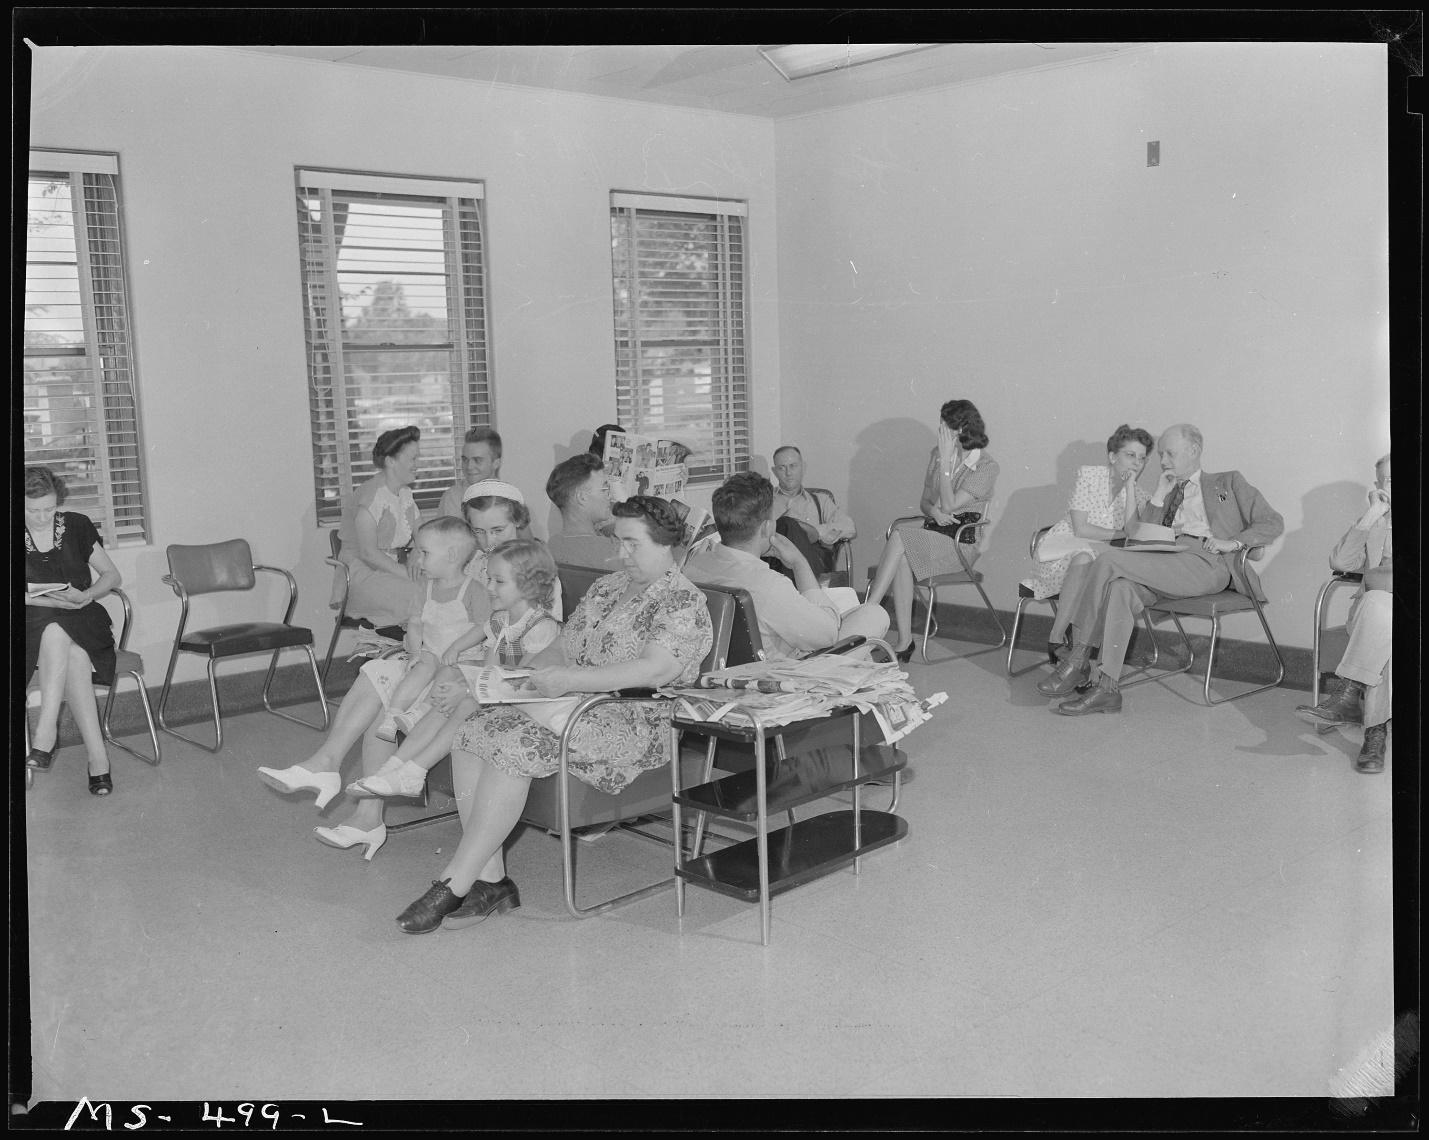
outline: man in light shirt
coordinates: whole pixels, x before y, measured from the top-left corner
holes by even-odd
[[[613,571],[619,568],[619,545],[608,532],[613,519],[607,474],[600,458],[589,451],[572,456],[556,465],[546,483],[546,494],[561,514],[561,532],[550,537],[548,547],[558,564]]]
[[[777,533],[772,513],[773,488],[765,478],[753,471],[734,475],[712,494],[711,509],[722,541],[691,553],[682,570],[696,584],[743,588],[752,596],[763,646],[770,657],[795,658],[855,635],[881,639],[888,630],[889,616],[880,606],[859,604],[841,615],[838,603],[818,583],[808,562],[791,541]],[[792,569],[794,582],[764,564],[761,556],[772,553]]]
[[[804,555],[817,577],[832,572],[835,566],[838,544],[857,535],[851,518],[840,509],[831,492],[823,489],[810,489],[803,486],[805,466],[800,449],[792,445],[783,445],[772,454],[772,469],[778,484],[774,497],[773,512],[779,533],[792,541]]]
[[[1243,548],[1264,546],[1284,532],[1283,520],[1238,471],[1212,473],[1201,470],[1202,433],[1190,423],[1168,427],[1156,444],[1162,473],[1152,497],[1139,516],[1142,522],[1170,529],[1166,549],[1153,551],[1114,547],[1100,554],[1072,592],[1064,591],[1059,604],[1070,611],[1074,645],[1068,657],[1037,688],[1047,696],[1068,697],[1054,711],[1069,716],[1121,711],[1120,675],[1136,618],[1155,597],[1195,597],[1231,588],[1264,599],[1257,577],[1248,566],[1241,575],[1234,556]],[[1091,649],[1100,646],[1100,662],[1090,662]]]
[[[483,481],[499,479],[502,456],[502,439],[495,430],[484,427],[473,427],[465,433],[459,461],[459,474],[452,486],[444,492],[438,504],[437,515],[464,518],[462,500],[467,487]]]

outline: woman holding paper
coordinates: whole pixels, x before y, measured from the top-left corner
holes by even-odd
[[[674,558],[684,529],[672,506],[657,497],[634,496],[612,506],[623,569],[597,580],[569,618],[558,641],[533,659],[532,683],[545,697],[573,696],[566,702],[530,705],[496,705],[479,708],[457,733],[452,754],[453,781],[464,833],[458,848],[429,889],[396,918],[400,929],[413,934],[467,926],[520,905],[519,891],[504,869],[503,844],[521,817],[531,780],[551,775],[559,767],[560,735],[570,711],[588,694],[693,682],[713,640],[705,596],[678,569]],[[667,763],[668,722],[666,710],[649,704],[621,703],[598,707],[580,721],[571,740],[571,770],[579,779],[606,792],[618,793],[640,773]],[[458,686],[450,693],[433,692],[434,707],[461,698]]]
[[[60,706],[67,700],[88,754],[89,786],[92,795],[108,795],[114,788],[92,684],[114,684],[116,652],[111,620],[105,608],[96,600],[120,585],[120,574],[104,550],[100,536],[92,521],[83,514],[59,510],[67,494],[63,480],[44,466],[25,467],[24,542],[27,591],[25,611],[26,687],[38,669],[40,705],[26,764],[42,771],[53,763]]]
[[[1107,464],[1081,466],[1067,511],[1043,537],[1037,548],[1038,565],[1033,575],[1020,583],[1036,598],[1043,599],[1059,595],[1069,578],[1075,582],[1105,543],[1124,536],[1127,525],[1135,522],[1142,506],[1149,500],[1149,493],[1136,483],[1156,442],[1147,430],[1121,424],[1107,441]],[[1058,611],[1050,637],[1051,645],[1060,645],[1065,635],[1070,612]]]

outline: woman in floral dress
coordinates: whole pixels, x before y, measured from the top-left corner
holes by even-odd
[[[633,496],[612,508],[623,569],[598,580],[567,620],[560,639],[534,659],[533,683],[547,697],[693,682],[713,640],[705,595],[678,571],[674,552],[684,533],[679,517],[663,498]],[[427,933],[442,925],[457,929],[520,905],[518,889],[505,872],[502,845],[521,817],[531,780],[552,775],[559,766],[560,736],[516,706],[484,706],[468,719],[456,737],[452,754],[453,783],[465,834],[438,880],[396,919],[406,933]],[[668,712],[653,705],[616,703],[598,707],[582,719],[571,740],[571,772],[587,783],[607,793],[618,793],[641,773],[668,762]],[[451,695],[434,688],[431,702],[440,709]]]

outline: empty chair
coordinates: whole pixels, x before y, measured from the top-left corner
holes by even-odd
[[[261,695],[264,708],[272,714],[313,729],[326,730],[329,719],[318,666],[314,655],[312,630],[290,624],[297,598],[296,582],[288,570],[254,563],[247,540],[237,539],[203,545],[169,545],[167,555],[170,572],[161,579],[172,587],[181,602],[181,611],[159,703],[158,722],[162,730],[208,751],[217,753],[222,747],[222,722],[215,670],[219,660],[258,654],[272,654]],[[288,603],[281,622],[246,621],[192,631],[186,630],[191,597],[210,593],[248,591],[255,587],[257,570],[282,576],[289,588]],[[205,656],[216,742],[211,746],[176,731],[166,723],[167,706],[176,664],[180,652]],[[280,652],[292,648],[303,649],[310,664],[323,720],[319,726],[275,709],[271,703],[270,692]]]

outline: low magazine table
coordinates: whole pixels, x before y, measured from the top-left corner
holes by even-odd
[[[740,710],[739,719],[705,720],[678,706],[671,722],[672,755],[678,756],[683,732],[693,732],[754,747],[753,769],[689,787],[681,787],[679,765],[671,765],[675,835],[682,835],[682,816],[687,810],[755,825],[755,837],[709,854],[686,858],[681,843],[674,847],[677,911],[683,917],[686,883],[759,904],[762,944],[770,943],[770,897],[852,863],[856,874],[863,854],[898,841],[909,832],[906,821],[890,811],[862,810],[861,786],[893,777],[906,766],[906,755],[893,744],[862,744],[862,709],[851,704],[816,712],[801,719],[767,722],[757,707]],[[766,754],[767,740],[833,721],[847,722],[852,747],[817,747],[789,756],[779,747],[773,765]],[[839,810],[797,821],[771,831],[768,817],[851,789],[852,810]],[[742,696],[738,690],[710,690],[701,695],[707,700],[723,697],[737,707]]]

